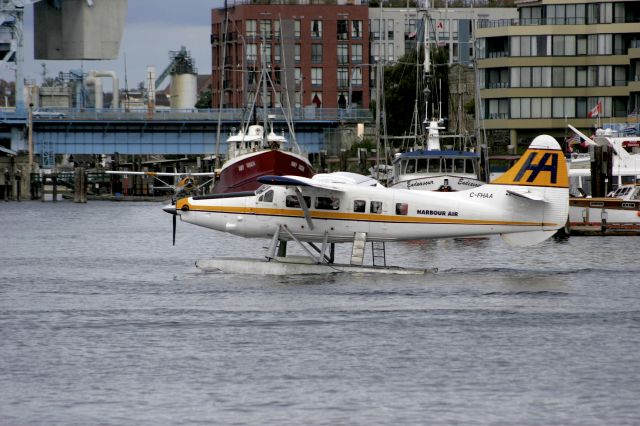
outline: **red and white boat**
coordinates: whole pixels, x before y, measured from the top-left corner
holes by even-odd
[[[213,189],[213,193],[217,194],[248,191],[252,191],[261,186],[257,179],[262,176],[269,175],[290,175],[306,177],[311,177],[316,173],[307,157],[300,150],[295,142],[290,144],[282,134],[276,134],[271,123],[269,123],[269,133],[265,135],[263,125],[249,125],[246,131],[241,130],[227,138],[228,145],[227,156],[228,160],[224,163],[220,171],[219,178]]]

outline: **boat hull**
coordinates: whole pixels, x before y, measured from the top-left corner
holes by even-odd
[[[571,198],[569,202],[570,206],[569,213],[569,221],[570,231],[572,235],[590,235],[595,232],[598,233],[628,235],[640,235],[640,202],[611,198]]]
[[[213,192],[215,194],[249,191],[255,190],[262,185],[256,179],[266,175],[276,175],[280,176],[287,175],[310,177],[314,176],[314,171],[308,160],[301,156],[286,151],[278,150],[265,150],[235,158],[226,163],[221,170],[219,180],[214,187]]]

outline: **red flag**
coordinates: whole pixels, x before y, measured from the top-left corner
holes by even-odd
[[[600,100],[596,105],[588,114],[588,116],[589,118],[598,117],[602,111],[601,112],[602,108]]]

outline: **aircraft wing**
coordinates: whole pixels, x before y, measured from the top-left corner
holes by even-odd
[[[166,177],[175,176],[215,176],[215,172],[190,173],[161,172],[156,172],[134,171],[106,171],[107,174],[124,175],[134,175],[157,176],[168,176]]]
[[[332,183],[322,182],[309,178],[298,176],[277,176],[269,175],[258,178],[259,183],[275,186],[291,186],[302,187],[317,188],[340,192],[344,192],[345,188]]]

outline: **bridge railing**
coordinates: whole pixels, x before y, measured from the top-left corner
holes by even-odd
[[[215,121],[219,119],[223,121],[241,122],[247,119],[249,112],[245,109],[198,109],[180,110],[158,109],[154,111],[142,110],[110,109],[82,109],[40,108],[32,114],[34,121],[84,120],[93,121]],[[371,121],[374,117],[369,109],[355,109],[302,107],[292,109],[292,121],[339,121],[356,122]],[[285,116],[280,108],[271,108],[266,111],[276,121],[285,121]],[[262,109],[256,109],[259,121],[263,114]]]

